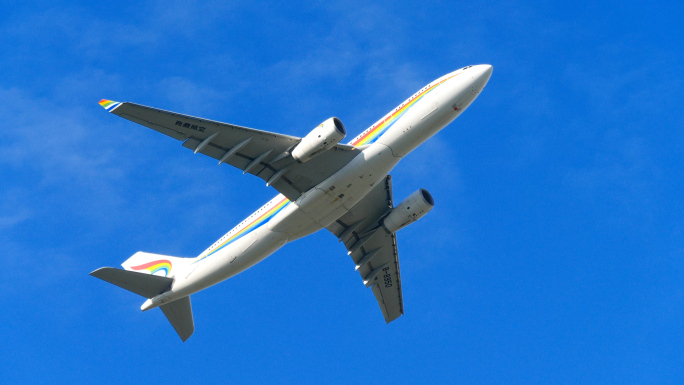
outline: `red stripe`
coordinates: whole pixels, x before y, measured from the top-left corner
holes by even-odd
[[[158,260],[152,262],[146,263],[142,265],[136,266],[132,266],[131,269],[138,270],[146,269],[147,268],[165,262],[171,265],[171,262],[167,260]]]

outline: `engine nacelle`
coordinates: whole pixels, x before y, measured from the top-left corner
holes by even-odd
[[[389,233],[394,233],[399,230],[418,220],[430,211],[434,206],[434,200],[428,191],[424,189],[420,189],[408,196],[400,205],[393,208],[389,215],[385,217],[382,223],[382,227]]]
[[[306,136],[301,141],[290,153],[297,162],[302,163],[327,150],[335,145],[343,139],[346,135],[346,129],[338,118],[334,117],[328,119],[313,130]]]

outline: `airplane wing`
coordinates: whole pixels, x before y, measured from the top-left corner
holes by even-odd
[[[366,286],[371,287],[387,323],[393,321],[404,313],[396,238],[396,234],[389,234],[381,227],[380,222],[393,206],[391,176],[389,175],[365,197],[347,213],[326,228],[344,243]]]
[[[238,168],[246,173],[258,176],[293,202],[302,194],[342,168],[360,153],[354,146],[339,144],[317,156],[314,160],[299,164],[288,154],[302,138],[238,126],[176,113],[127,102],[121,103],[103,99],[99,104],[113,114],[155,130],[183,142],[183,146],[219,160],[219,164],[226,163]]]

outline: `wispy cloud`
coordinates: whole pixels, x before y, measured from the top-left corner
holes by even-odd
[[[20,209],[20,213],[13,213],[8,215],[6,214],[0,215],[0,230],[4,230],[4,229],[12,227],[27,220],[30,216],[29,212],[24,209]]]
[[[0,163],[16,169],[31,168],[40,172],[42,177],[37,183],[54,183],[65,180],[90,180],[97,175],[108,174],[113,176],[120,174],[120,170],[113,160],[111,151],[93,146],[94,133],[90,129],[92,118],[89,113],[78,107],[66,107],[55,105],[53,101],[42,98],[32,98],[25,91],[15,89],[0,89],[0,115],[12,123],[12,129],[0,131]]]
[[[614,132],[601,140],[604,145],[604,149],[597,153],[589,166],[573,169],[568,172],[566,180],[573,189],[592,200],[602,200],[608,198],[620,213],[627,213],[631,216],[636,215],[648,220],[652,217],[651,210],[659,199],[659,182],[662,173],[653,158],[652,150],[642,139],[626,136],[621,133]]]
[[[583,120],[574,119],[570,127],[576,129],[577,140],[593,153],[569,167],[566,180],[574,191],[591,200],[610,200],[614,215],[609,220],[633,224],[636,217],[640,227],[648,228],[658,216],[657,208],[662,207],[667,169],[663,169],[664,164],[660,161],[667,152],[670,144],[662,141],[672,135],[679,136],[674,129],[682,119],[669,113],[676,109],[674,95],[682,92],[681,74],[668,71],[667,54],[653,56],[651,63],[626,63],[620,58],[633,48],[628,45],[614,43],[606,46],[603,54],[597,58],[598,65],[585,68],[569,64],[563,80],[570,89],[583,97],[578,99],[577,107],[585,111]],[[652,126],[654,121],[664,122],[671,121],[672,125]],[[633,218],[629,222],[624,218]]]
[[[112,48],[149,45],[158,41],[159,33],[149,28],[131,23],[101,19],[82,8],[77,7],[59,8],[45,8],[40,12],[23,15],[0,25],[0,30],[6,36],[22,42],[15,54],[24,57],[32,51],[47,54],[54,54],[51,47],[59,46],[68,51],[60,54],[74,54],[87,57],[97,57],[105,54],[109,56]],[[59,55],[55,55],[52,60],[61,61]],[[60,41],[69,41],[70,44],[59,44]]]
[[[161,79],[156,87],[158,93],[168,98],[172,105],[171,107],[179,111],[194,115],[205,113],[218,107],[220,101],[225,95],[208,86],[198,84],[186,78],[175,76]]]

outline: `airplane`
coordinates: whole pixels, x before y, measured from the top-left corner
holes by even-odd
[[[140,310],[145,311],[159,307],[184,343],[195,331],[190,296],[248,269],[289,243],[325,228],[343,243],[366,287],[371,287],[387,324],[404,314],[396,236],[396,232],[421,218],[434,207],[434,201],[428,190],[420,189],[411,194],[397,206],[393,205],[391,170],[407,155],[458,117],[477,97],[490,79],[494,67],[485,64],[464,67],[441,77],[426,85],[347,144],[340,143],[346,135],[346,128],[337,117],[327,119],[302,138],[238,126],[162,110],[127,102],[117,102],[103,99],[99,103],[106,111],[165,134],[182,142],[183,147],[214,158],[221,164],[228,164],[262,179],[280,193],[241,222],[195,258],[183,258],[138,251],[122,264],[123,269],[103,267],[93,271],[91,275],[146,298]]]

